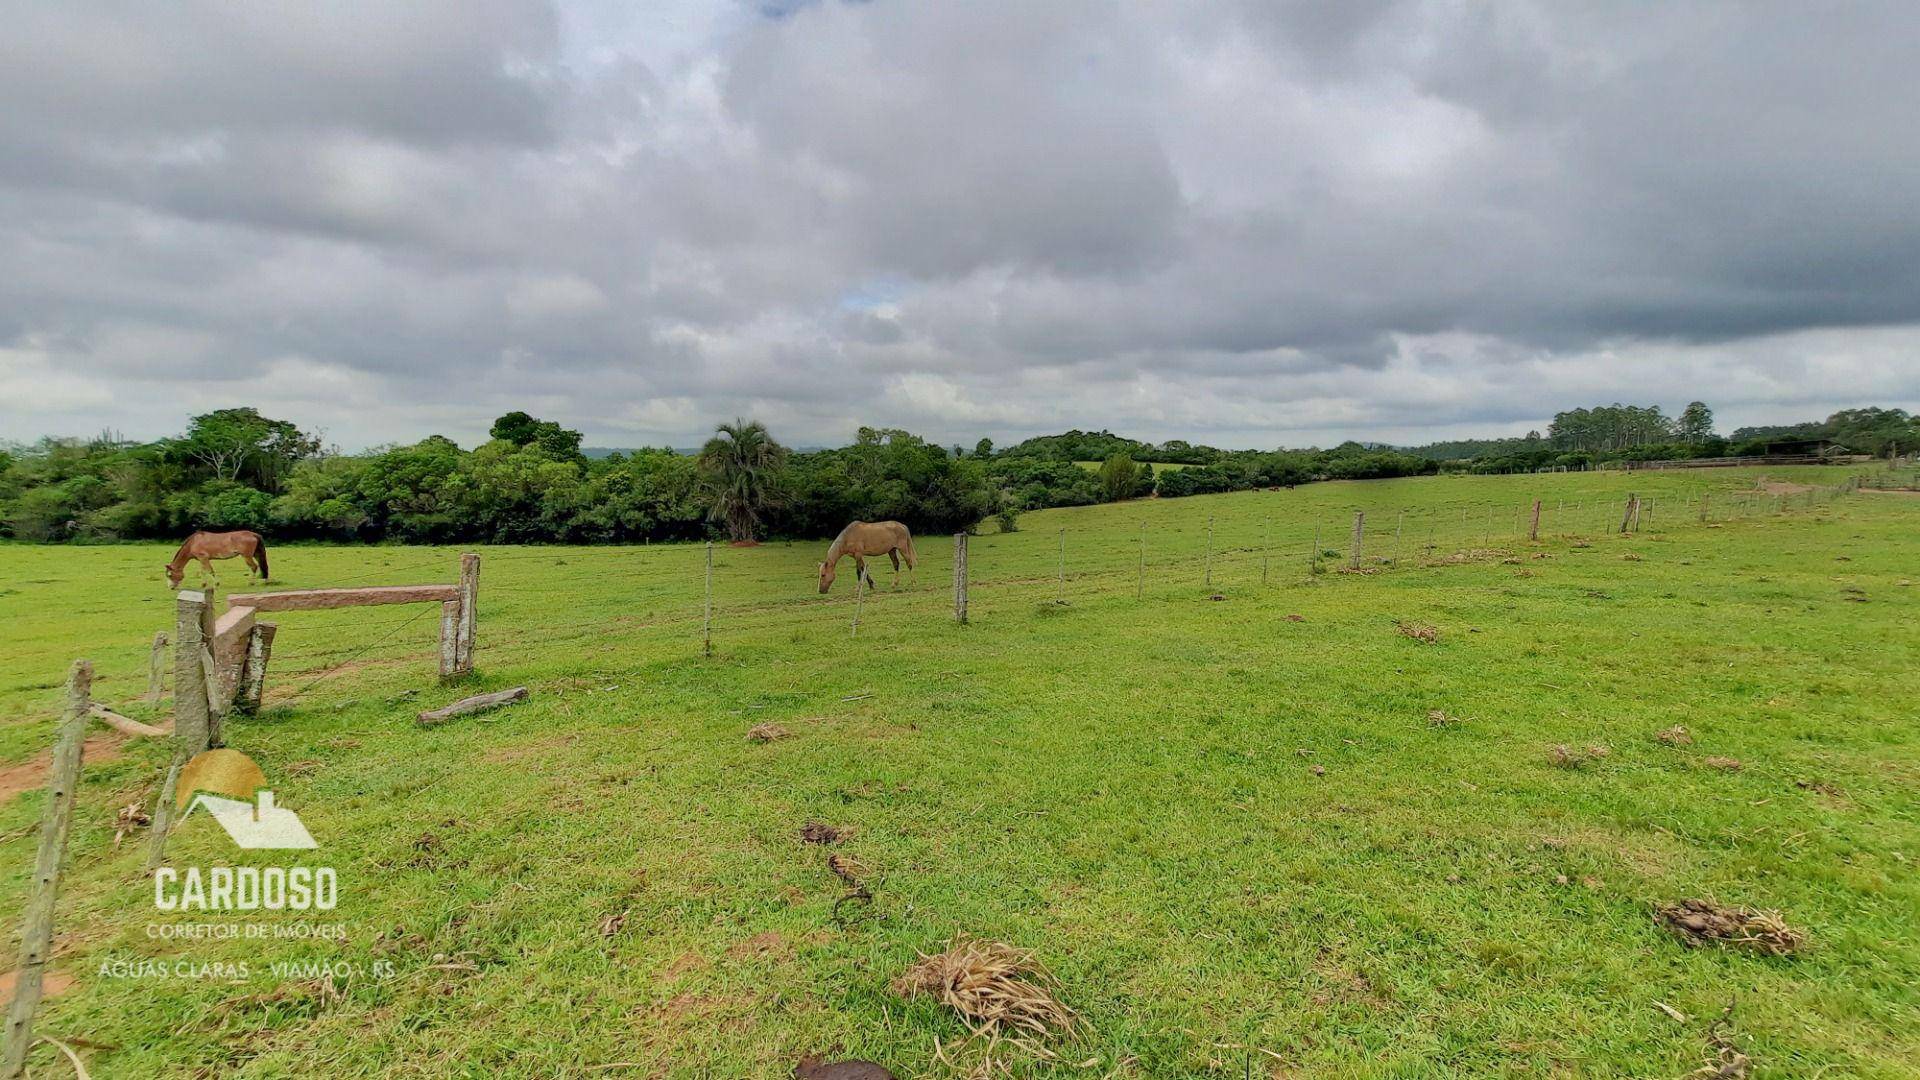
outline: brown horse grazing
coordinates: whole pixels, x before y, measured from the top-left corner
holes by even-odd
[[[245,561],[251,573],[255,574],[264,582],[268,579],[269,570],[266,546],[262,537],[253,531],[218,532],[195,531],[180,547],[165,570],[170,588],[179,589],[183,578],[186,565],[195,559],[200,562],[206,575],[212,576],[216,584],[218,579],[211,564],[212,560],[239,557]]]
[[[910,533],[906,526],[896,521],[873,523],[855,521],[846,526],[832,543],[819,569],[819,591],[823,594],[828,592],[836,576],[837,563],[850,554],[856,561],[857,581],[863,578],[870,587],[873,580],[864,560],[868,557],[886,554],[893,562],[896,589],[902,556],[909,570],[916,569],[917,561]]]

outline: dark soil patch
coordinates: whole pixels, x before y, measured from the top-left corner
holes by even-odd
[[[806,843],[824,845],[837,844],[849,834],[847,830],[816,821],[809,821],[803,825],[799,831],[799,838]]]

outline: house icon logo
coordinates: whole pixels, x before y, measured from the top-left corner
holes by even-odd
[[[264,772],[242,752],[225,748],[207,751],[195,756],[182,769],[176,787],[176,809],[184,808],[179,819],[183,822],[198,809],[206,809],[239,848],[251,850],[282,849],[315,849],[318,845],[294,811],[276,805],[274,793],[266,787]]]

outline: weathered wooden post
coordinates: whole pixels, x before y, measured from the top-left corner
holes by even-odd
[[[0,1075],[9,1078],[23,1076],[27,1054],[32,1038],[32,1023],[42,992],[45,970],[51,959],[54,911],[79,778],[85,732],[89,716],[92,667],[88,660],[75,660],[68,675],[66,710],[48,771],[48,804],[44,810],[34,871],[22,923],[20,956],[15,979],[14,997],[8,1016],[6,1052]]]
[[[1397,568],[1399,555],[1401,550],[1401,543],[1405,514],[1405,509],[1401,508],[1397,513],[1392,560],[1392,565]]]
[[[236,690],[234,708],[248,714],[257,713],[263,701],[266,672],[271,657],[272,645],[277,632],[277,625],[268,623],[257,623],[249,635],[246,660],[240,683]],[[443,625],[443,675],[445,670],[444,649],[445,634]]]
[[[1057,603],[1063,606],[1066,602],[1064,588],[1064,564],[1065,542],[1065,528],[1060,528],[1058,542]]]
[[[451,679],[456,675],[458,662],[458,640],[461,606],[459,598],[442,601],[441,610],[439,648],[439,674],[441,679]]]
[[[1270,519],[1263,520],[1261,544],[1261,584],[1264,588],[1268,582],[1270,539],[1271,526]]]
[[[477,632],[477,600],[480,570],[480,555],[476,553],[462,553],[458,598],[461,605],[456,652],[456,674],[464,675],[471,673],[473,669]]]
[[[203,659],[207,655],[205,627],[205,617],[209,607],[205,593],[183,589],[176,597],[176,626],[174,634],[174,690],[175,738],[180,748],[189,756],[202,752],[210,747],[210,703],[208,695],[208,678]]]
[[[1708,493],[1703,491],[1700,498],[1699,521],[1703,523],[1708,522],[1709,512]]]
[[[1361,566],[1363,551],[1364,521],[1364,511],[1356,511],[1352,528],[1350,558],[1350,568],[1357,569]]]
[[[164,677],[165,655],[168,637],[165,631],[156,631],[151,648],[147,688],[145,699],[149,704],[156,704],[161,701],[164,695]]]
[[[1313,545],[1310,550],[1309,567],[1309,574],[1315,574],[1319,572],[1319,562],[1321,555],[1321,526],[1316,522]]]
[[[1213,547],[1214,525],[1214,517],[1210,514],[1208,524],[1205,564],[1204,583],[1206,587],[1211,588],[1211,570]]]
[[[1542,500],[1537,498],[1532,502],[1531,521],[1529,535],[1529,540],[1536,543],[1539,539],[1539,533],[1542,505]]]
[[[954,609],[956,622],[965,625],[968,621],[968,534],[963,531],[954,535],[954,559],[953,563],[954,585]]]
[[[711,621],[712,613],[712,587],[713,545],[711,539],[705,543],[705,580],[703,622],[703,653],[708,656],[712,655]],[[856,589],[859,583],[859,575],[856,571]]]
[[[855,603],[852,621],[851,636],[857,636],[858,629],[864,592],[865,575],[856,564]]]

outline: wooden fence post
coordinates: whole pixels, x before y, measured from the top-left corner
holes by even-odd
[[[1392,559],[1392,565],[1397,568],[1399,555],[1401,550],[1401,541],[1406,509],[1402,508],[1397,513]]]
[[[159,866],[163,858],[166,839],[171,828],[178,777],[185,763],[193,755],[176,743],[174,755],[157,796],[154,809],[150,816],[149,854],[146,869],[149,874]]]
[[[1628,532],[1637,517],[1638,505],[1638,495],[1628,494],[1622,521],[1619,531],[1624,534]]]
[[[1062,605],[1066,603],[1064,588],[1064,571],[1065,531],[1062,527],[1059,531],[1057,603]]]
[[[1263,521],[1261,544],[1261,584],[1264,588],[1268,582],[1270,539],[1271,524],[1269,519]]]
[[[856,566],[855,606],[852,621],[851,636],[857,637],[860,616],[863,599],[865,574]]]
[[[208,704],[206,746],[210,749],[224,746],[224,718],[230,707],[230,700],[223,688],[211,650],[203,644],[201,651],[201,670],[206,683],[206,695]]]
[[[1707,522],[1709,516],[1708,493],[1704,491],[1701,494],[1699,513],[1699,521],[1703,523]]]
[[[443,600],[440,624],[439,655],[439,675],[443,680],[453,678],[457,672],[458,656],[458,640],[461,606],[460,599]]]
[[[1309,568],[1309,574],[1318,573],[1319,561],[1321,554],[1321,526],[1316,523],[1313,545],[1310,551]]]
[[[459,601],[461,605],[457,642],[455,672],[461,675],[472,673],[477,633],[477,600],[480,570],[480,555],[476,553],[462,553],[459,586]]]
[[[1364,511],[1356,511],[1352,528],[1350,558],[1350,568],[1357,569],[1361,566],[1363,551],[1364,521]]]
[[[1529,536],[1530,541],[1535,542],[1539,541],[1539,530],[1542,506],[1542,500],[1537,498],[1532,502],[1531,520]]]
[[[711,621],[712,613],[712,585],[713,545],[711,539],[705,543],[705,584],[703,618],[703,653],[708,656],[712,655]],[[860,575],[856,571],[856,588],[858,588]]]
[[[266,672],[271,657],[272,645],[277,632],[277,625],[269,623],[257,623],[249,635],[247,655],[240,682],[236,690],[234,707],[247,714],[257,713],[263,701]]]
[[[14,997],[8,1016],[6,1053],[0,1075],[10,1078],[24,1075],[24,1066],[31,1041],[32,1021],[42,993],[45,970],[51,959],[54,909],[79,778],[85,732],[89,717],[92,667],[88,660],[75,660],[67,680],[67,706],[48,773],[48,802],[43,814],[39,846],[22,924],[20,956],[15,980]]]
[[[1204,581],[1206,587],[1211,588],[1211,570],[1213,550],[1214,526],[1214,515],[1209,516],[1206,550]]]
[[[954,559],[953,563],[954,585],[954,608],[956,621],[963,625],[968,623],[968,534],[963,531],[954,535]]]
[[[207,654],[203,620],[209,606],[205,592],[183,590],[177,594],[174,640],[174,692],[175,738],[181,749],[191,756],[209,748],[211,704],[207,692],[207,674],[203,669],[203,657]]]
[[[165,656],[168,637],[165,631],[156,631],[151,648],[147,689],[145,698],[148,703],[155,704],[161,701],[164,695],[164,678]]]

